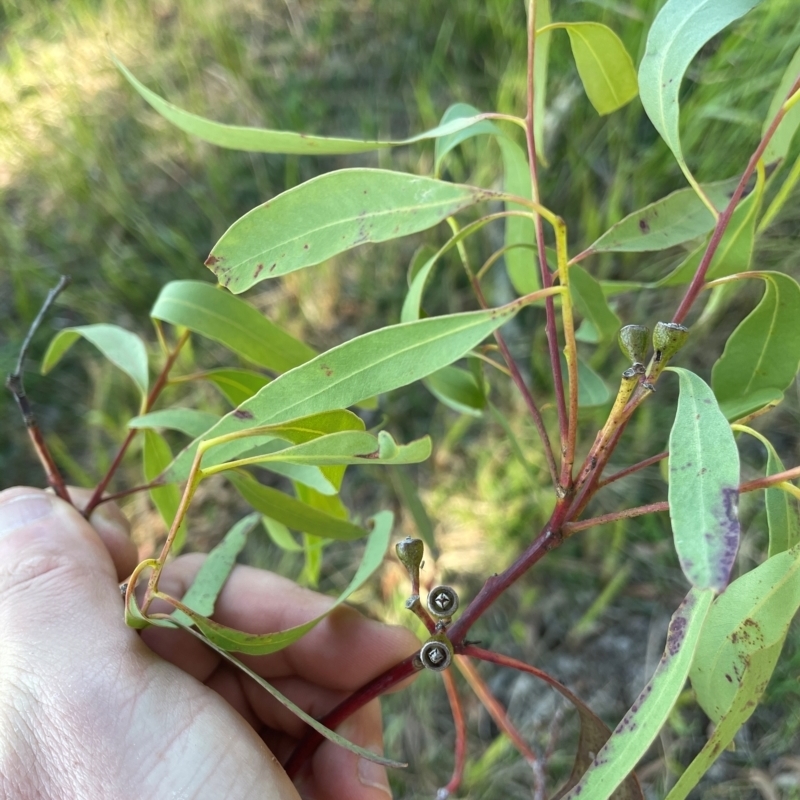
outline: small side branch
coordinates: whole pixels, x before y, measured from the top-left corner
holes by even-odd
[[[623,469],[600,481],[596,485],[596,489],[598,490],[616,481],[635,473],[640,470],[653,465],[668,457],[668,451],[664,451],[642,461]]]
[[[455,662],[459,670],[465,678],[498,727],[510,740],[532,769],[534,781],[534,799],[539,800],[544,800],[544,777],[538,757],[526,742],[508,717],[507,713],[500,702],[495,698],[471,661],[466,656],[457,656]]]
[[[454,764],[452,776],[447,785],[439,789],[436,796],[436,800],[445,800],[458,790],[462,782],[466,758],[466,724],[462,705],[451,669],[446,669],[442,675],[452,713],[455,731]]]
[[[62,276],[56,286],[50,291],[30,327],[21,347],[15,370],[7,376],[6,385],[13,395],[16,401],[35,451],[44,470],[49,484],[53,489],[57,496],[66,501],[71,502],[63,477],[54,461],[36,420],[33,409],[25,392],[23,378],[25,361],[32,339],[50,308],[60,293],[66,288],[70,281],[69,276]]]
[[[605,524],[619,520],[657,512],[669,510],[669,503],[665,501],[655,503],[611,513],[597,517],[570,523],[565,523],[563,527],[565,538],[575,533],[593,526]]]

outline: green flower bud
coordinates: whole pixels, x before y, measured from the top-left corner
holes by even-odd
[[[658,322],[655,327],[653,334],[653,347],[655,351],[655,363],[667,362],[683,347],[687,340],[689,333],[688,328],[676,323],[671,323]]]
[[[407,537],[396,544],[396,550],[397,556],[400,561],[405,567],[412,579],[417,576],[424,556],[424,546],[422,540]]]
[[[632,364],[640,364],[644,362],[648,348],[649,330],[646,326],[640,325],[626,325],[620,329],[618,336],[618,342],[622,351],[630,360]]]

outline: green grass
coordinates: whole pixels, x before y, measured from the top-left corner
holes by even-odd
[[[146,314],[162,285],[176,278],[208,278],[201,262],[227,226],[257,203],[323,171],[354,164],[391,166],[425,174],[433,167],[431,146],[353,158],[316,159],[232,153],[193,140],[158,118],[122,79],[107,56],[110,48],[150,87],[183,107],[221,121],[349,136],[404,136],[435,124],[447,106],[456,101],[517,114],[524,108],[524,5],[500,0],[384,4],[365,0],[229,0],[0,2],[0,250],[0,368],[8,372],[30,320],[59,273],[71,274],[74,283],[36,339],[26,379],[43,427],[73,482],[95,481],[108,465],[136,403],[127,381],[79,346],[51,376],[39,378],[35,368],[54,327],[111,320],[154,339]],[[667,617],[685,590],[663,515],[589,531],[563,548],[497,604],[475,630],[476,639],[553,669],[613,723],[626,710]],[[389,396],[380,409],[401,439],[430,431],[438,445],[434,460],[413,474],[443,550],[439,568],[468,599],[488,572],[508,564],[546,517],[551,498],[544,482],[532,481],[493,422],[461,424],[420,386]],[[567,220],[574,253],[624,214],[685,184],[678,168],[636,102],[609,118],[597,118],[582,94],[565,35],[554,36],[546,140],[550,168],[542,171],[542,197]],[[683,146],[700,181],[739,173],[757,142],[772,90],[800,40],[794,0],[770,0],[703,49],[683,85]],[[325,347],[398,318],[408,261],[419,242],[442,243],[443,229],[411,240],[359,250],[249,295],[259,307],[316,346]],[[739,747],[699,790],[699,796],[747,797],[747,768],[769,769],[800,748],[797,672],[800,632],[794,629],[764,705],[748,724]],[[448,778],[451,729],[444,695],[435,676],[425,675],[409,693],[388,699],[387,737],[391,753],[411,759],[412,769],[395,777],[398,798],[427,796]],[[525,797],[530,795],[527,767],[502,745],[483,711],[470,700],[471,751],[469,798]],[[638,62],[657,3],[553,2],[558,19],[595,19],[613,26]],[[674,390],[667,382],[629,427],[615,463],[620,467],[665,448],[674,406]],[[517,676],[486,672],[527,735],[542,748],[549,738],[550,696]],[[800,194],[796,190],[780,217],[758,244],[756,264],[800,275]],[[3,485],[42,480],[10,398],[0,400],[0,471]],[[542,398],[551,384],[540,312],[528,310],[507,335]],[[686,764],[702,743],[704,718],[688,705],[646,760]],[[745,293],[687,349],[683,364],[706,374],[738,316],[754,304]],[[498,150],[483,138],[467,142],[449,161],[450,178],[491,185],[497,178]],[[667,496],[659,468],[652,468],[599,497],[590,511],[597,514]],[[658,277],[679,255],[610,255],[592,260],[591,271],[603,277]],[[463,272],[452,258],[425,300],[431,314],[474,307]],[[617,310],[624,322],[649,322],[672,313],[680,291],[621,296]],[[798,397],[791,393],[783,407],[765,420],[787,465],[798,463]],[[510,389],[493,375],[493,399],[506,413],[534,467],[543,472],[532,429]],[[351,477],[346,499],[361,512],[396,502],[390,486],[374,482],[372,472]],[[569,636],[623,563],[633,565],[626,585],[599,613],[577,648]],[[366,609],[400,622],[404,588],[401,579],[362,597]],[[747,510],[746,564],[759,560],[763,550],[763,514],[757,498]],[[575,727],[567,714],[552,768],[568,774]],[[323,588],[336,586],[348,572],[348,559],[329,547]],[[593,354],[593,365],[613,384],[623,358],[610,349]],[[202,541],[223,533],[225,516],[200,507]],[[181,366],[216,363],[223,353],[198,341]],[[495,249],[499,233],[468,245],[477,264]],[[653,770],[649,784],[659,797],[670,775],[664,765]],[[266,546],[250,553],[255,561],[274,564],[280,554]],[[196,390],[190,401],[212,408],[219,402],[211,391]],[[490,291],[499,302],[510,292],[499,271]],[[762,454],[745,450],[746,468],[757,475]],[[601,419],[598,411],[583,428],[584,449]],[[119,483],[139,480],[134,457]],[[284,557],[283,566],[296,576],[297,563]],[[406,515],[403,533],[416,530]]]

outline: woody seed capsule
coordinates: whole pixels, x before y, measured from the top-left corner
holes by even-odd
[[[618,343],[623,353],[630,359],[632,364],[642,364],[645,359],[648,347],[649,330],[645,325],[627,325],[621,328],[618,335]]]
[[[655,351],[655,363],[667,362],[683,347],[687,340],[689,333],[688,329],[682,325],[670,322],[668,323],[658,322],[655,327],[653,334],[653,347]]]

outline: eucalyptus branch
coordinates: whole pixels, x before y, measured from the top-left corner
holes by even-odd
[[[103,494],[122,461],[138,429],[132,427],[122,443],[106,473],[96,487],[83,513],[87,519],[92,512],[102,501]],[[179,338],[174,348],[169,354],[155,382],[142,407],[141,414],[145,414],[152,408],[168,381],[169,373],[178,357],[181,350],[190,337],[190,331],[186,330]]]
[[[708,245],[694,276],[673,318],[673,322],[680,323],[684,320],[703,287],[705,276],[749,180],[771,139],[787,112],[787,103],[783,104],[776,114],[752,156],[726,208],[718,218]],[[800,88],[800,76],[787,94],[788,102]]]
[[[537,156],[534,127],[534,75],[536,0],[529,0],[528,6],[527,33],[528,56],[527,67],[527,110],[525,119],[526,127],[526,140],[531,181],[532,200],[538,205],[540,200],[537,167]],[[553,376],[561,442],[566,443],[568,436],[567,407],[565,398],[555,315],[555,304],[551,297],[546,302],[546,329],[549,355]],[[543,226],[541,216],[535,214],[534,221],[542,287],[547,288],[553,285],[553,281],[546,255]]]
[[[31,324],[22,344],[14,371],[7,376],[6,385],[13,395],[23,418],[29,437],[46,476],[48,482],[57,496],[71,504],[71,500],[64,480],[52,456],[36,420],[34,412],[24,388],[24,365],[31,342],[46,314],[58,296],[68,285],[71,279],[67,276],[61,276],[56,286],[50,290],[34,320]]]

